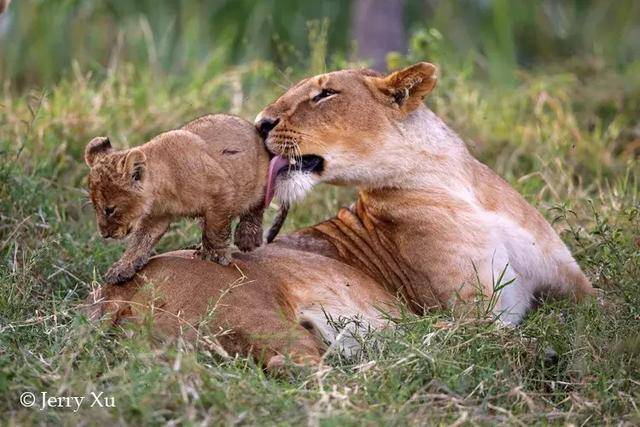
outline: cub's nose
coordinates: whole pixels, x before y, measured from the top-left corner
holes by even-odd
[[[280,120],[279,118],[274,119],[272,118],[264,117],[259,119],[256,123],[256,127],[263,139],[267,138],[269,132],[278,124]]]

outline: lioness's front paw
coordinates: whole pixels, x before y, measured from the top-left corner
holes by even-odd
[[[253,250],[262,245],[263,239],[263,231],[261,226],[259,225],[241,222],[236,228],[234,236],[234,243],[241,251],[245,252]]]
[[[119,284],[124,282],[130,279],[135,275],[136,271],[133,265],[129,263],[117,262],[111,266],[105,275],[105,282],[110,285]]]
[[[206,250],[202,249],[200,252],[200,256],[203,260],[212,261],[224,266],[230,265],[231,261],[231,254],[229,248],[225,248],[223,249],[214,249]]]

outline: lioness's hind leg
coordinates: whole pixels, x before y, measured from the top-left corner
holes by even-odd
[[[581,270],[577,263],[571,259],[559,265],[557,269],[558,274],[555,281],[546,284],[537,290],[537,295],[542,297],[567,298],[573,301],[577,302],[592,298],[598,298],[603,295],[595,288],[593,288],[589,280]]]
[[[267,371],[273,374],[279,374],[285,372],[289,368],[297,368],[314,367],[321,364],[322,358],[317,338],[302,327],[297,326],[294,330],[295,337],[287,342],[276,339],[273,343],[272,350],[277,352],[264,360],[264,366]]]
[[[268,372],[274,375],[278,375],[286,373],[290,367],[296,370],[306,368],[311,368],[321,366],[322,360],[321,356],[309,355],[296,355],[294,356],[290,355],[288,359],[287,356],[278,354],[270,358],[265,367]]]
[[[574,261],[573,265],[568,263],[559,268],[562,278],[564,279],[565,285],[562,289],[562,293],[577,301],[590,297],[597,297],[598,293],[596,290],[591,284],[589,280]]]
[[[230,353],[238,353],[251,356],[260,364],[269,371],[274,373],[285,367],[292,366],[310,366],[320,364],[325,346],[315,335],[295,320],[289,319],[278,306],[261,309],[251,306],[252,310],[241,309],[240,305],[235,305],[234,309],[230,309],[228,317],[221,313],[220,318],[226,317],[222,327],[231,330],[230,334],[220,337],[221,344]]]

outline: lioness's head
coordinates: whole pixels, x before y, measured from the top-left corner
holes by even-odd
[[[118,152],[114,152],[109,139],[105,137],[96,137],[88,144],[85,150],[85,161],[91,169],[88,178],[90,197],[96,213],[99,231],[103,237],[119,239],[125,237],[130,233],[145,210],[145,202],[148,198],[144,191],[146,160],[144,153],[138,149],[132,149]]]
[[[279,198],[291,201],[301,196],[317,182],[366,187],[378,187],[387,185],[391,176],[398,176],[398,166],[411,154],[403,123],[410,119],[413,112],[422,106],[422,100],[436,84],[436,67],[428,63],[419,63],[405,69],[384,76],[369,70],[345,70],[319,75],[303,80],[291,88],[256,116],[256,126],[264,138],[267,147],[275,156],[270,163],[267,202],[276,191]]]

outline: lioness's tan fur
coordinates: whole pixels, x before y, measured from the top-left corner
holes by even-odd
[[[593,294],[593,289],[566,247],[546,220],[500,177],[473,157],[459,137],[422,104],[422,100],[436,85],[436,69],[432,64],[420,63],[386,76],[367,71],[341,71],[317,76],[300,83],[260,113],[257,122],[268,122],[270,129],[265,144],[274,153],[289,157],[316,155],[325,159],[321,174],[290,173],[279,178],[278,194],[294,198],[302,196],[294,193],[317,182],[359,187],[360,193],[356,207],[340,212],[337,218],[315,227],[338,251],[340,259],[365,271],[390,290],[401,293],[416,307],[448,306],[472,301],[479,291],[487,297],[507,282],[493,311],[505,321],[518,324],[538,294],[549,293],[577,297]],[[315,103],[314,97],[323,91],[334,94]]]

